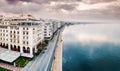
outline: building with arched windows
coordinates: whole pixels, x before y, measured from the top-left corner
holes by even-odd
[[[44,25],[42,21],[36,19],[30,15],[25,15],[27,16],[22,15],[18,17],[0,17],[0,47],[14,51],[20,52],[21,56],[29,57],[32,58],[34,53],[37,51],[37,45],[41,43],[42,43],[42,42],[44,39]]]

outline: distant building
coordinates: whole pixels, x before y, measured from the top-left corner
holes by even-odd
[[[19,17],[0,17],[0,47],[1,47],[11,50],[16,51],[21,53],[21,56],[29,57],[32,58],[34,53],[37,52],[37,47],[44,39],[44,24],[30,15],[22,15]]]
[[[44,25],[44,39],[46,40],[50,40],[53,35],[53,24],[50,22],[45,22]]]
[[[46,20],[44,24],[44,39],[46,40],[50,40],[54,34],[58,29],[61,25],[61,23],[57,21],[53,20]]]
[[[57,21],[54,21],[52,22],[53,26],[53,32],[55,33],[58,29],[59,28],[61,27],[61,22]]]

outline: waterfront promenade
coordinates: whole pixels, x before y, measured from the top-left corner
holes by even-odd
[[[60,32],[59,39],[58,40],[57,47],[55,53],[55,59],[54,59],[51,71],[62,71],[62,32]]]

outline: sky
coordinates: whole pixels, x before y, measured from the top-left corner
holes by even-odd
[[[101,21],[105,20],[109,21],[114,20],[119,20],[120,18],[120,0],[0,0],[0,15],[10,16],[17,15],[26,14],[30,14],[36,17],[46,19],[54,19],[66,21],[90,21],[88,20],[94,21],[95,19],[95,21],[99,20]]]

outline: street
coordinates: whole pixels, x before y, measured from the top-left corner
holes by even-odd
[[[22,70],[23,71],[51,71],[52,64],[53,58],[54,60],[54,55],[56,46],[58,39],[60,31],[59,29],[57,32],[57,35],[54,35],[54,37],[49,43],[46,47],[48,49],[44,50],[43,49],[44,53],[41,52],[38,56],[38,57],[35,58],[35,61],[34,59],[27,64]]]

